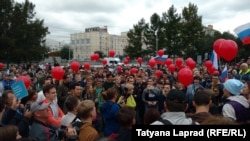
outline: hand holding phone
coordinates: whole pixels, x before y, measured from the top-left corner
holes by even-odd
[[[25,109],[30,111],[30,105],[31,107],[30,103],[28,103],[25,105]]]

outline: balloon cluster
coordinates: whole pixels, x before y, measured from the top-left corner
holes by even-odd
[[[95,53],[91,55],[90,58],[92,61],[98,61],[99,59],[99,54],[97,53]]]
[[[221,39],[218,39],[214,42],[213,47],[214,51],[216,52],[218,56],[229,62],[233,60],[236,56],[238,52],[238,47],[235,41],[231,40],[228,40],[220,38]]]

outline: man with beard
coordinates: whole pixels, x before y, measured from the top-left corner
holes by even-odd
[[[57,87],[57,92],[58,104],[61,109],[63,109],[64,102],[66,99],[69,93],[69,88],[70,76],[69,74],[65,74],[63,77],[63,82],[59,84],[58,89]]]

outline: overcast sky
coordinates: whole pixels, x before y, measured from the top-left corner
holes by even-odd
[[[161,17],[163,12],[166,12],[172,4],[177,10],[180,15],[181,11],[184,7],[187,7],[189,2],[190,2],[198,6],[198,15],[202,15],[203,25],[206,26],[210,24],[213,25],[214,29],[218,30],[222,32],[227,31],[233,33],[234,28],[243,24],[250,22],[250,0],[238,0],[240,1],[232,0],[28,0],[35,5],[36,17],[40,19],[44,19],[45,26],[49,27],[50,34],[46,36],[49,39],[53,39],[53,40],[69,42],[71,33],[84,32],[85,28],[100,26],[99,27],[107,26],[109,34],[120,34],[120,32],[127,31],[132,28],[134,24],[137,24],[140,19],[143,18],[149,23],[150,16],[154,13],[158,13]],[[26,0],[14,0],[17,2],[23,2]]]

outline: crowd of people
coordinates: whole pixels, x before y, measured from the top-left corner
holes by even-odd
[[[91,141],[111,140],[118,141],[130,141],[132,138],[132,129],[133,125],[217,125],[221,124],[234,125],[248,124],[250,120],[250,58],[238,66],[229,66],[227,80],[223,81],[218,73],[214,74],[209,73],[204,65],[198,68],[193,69],[193,81],[188,87],[179,82],[177,75],[178,70],[172,73],[164,65],[157,68],[142,68],[139,66],[123,66],[122,71],[110,71],[108,67],[92,68],[88,70],[81,68],[77,71],[73,71],[70,67],[64,67],[64,75],[62,80],[55,80],[50,73],[54,66],[48,66],[41,68],[37,64],[11,65],[8,71],[1,71],[0,92],[0,140],[7,141],[49,141],[68,140]],[[29,95],[19,100],[10,87],[20,75],[28,76],[32,83],[27,90]],[[160,77],[154,73],[157,69],[161,69],[163,73]],[[137,67],[138,72],[131,74],[130,67]]]

